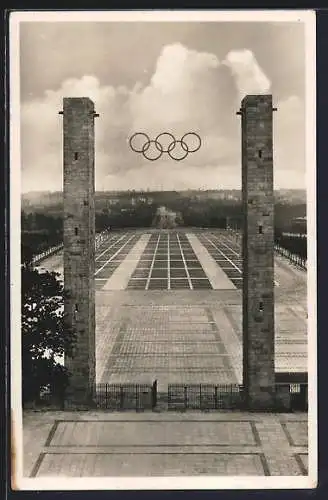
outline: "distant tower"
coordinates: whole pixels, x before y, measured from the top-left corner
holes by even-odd
[[[242,198],[244,219],[243,224],[243,383],[245,388],[246,402],[249,409],[259,410],[273,407],[275,399],[274,330],[274,202],[273,179],[273,136],[272,118],[273,112],[271,95],[247,95],[242,101],[240,113],[242,118]]]
[[[94,146],[94,120],[95,114],[93,102],[88,98],[63,98],[63,125],[64,167],[64,284],[65,296],[64,305],[67,328],[71,328],[77,335],[77,343],[72,357],[65,356],[65,365],[71,373],[70,383],[67,393],[67,398],[73,404],[88,405],[91,400],[92,390],[95,379],[95,290],[94,283],[95,261],[95,212],[94,201],[95,185]]]

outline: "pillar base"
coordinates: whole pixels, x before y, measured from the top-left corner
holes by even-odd
[[[66,392],[64,403],[64,410],[79,410],[83,411],[98,408],[93,398],[92,392],[87,392],[84,390],[75,389],[70,388],[70,390]]]
[[[270,387],[261,387],[258,391],[245,394],[245,408],[247,411],[266,412],[271,412],[290,411],[290,398],[289,391],[281,391],[277,392]]]

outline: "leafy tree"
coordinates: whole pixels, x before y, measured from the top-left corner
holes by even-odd
[[[56,397],[62,397],[68,382],[68,371],[59,361],[58,357],[62,357],[65,353],[70,354],[76,337],[64,325],[63,302],[63,286],[58,277],[58,273],[50,272],[41,272],[33,267],[27,255],[23,251],[21,268],[22,276],[22,373],[23,404],[29,402],[38,402],[42,391],[47,390]]]

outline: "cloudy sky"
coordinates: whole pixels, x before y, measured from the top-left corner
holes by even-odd
[[[248,93],[272,93],[278,112],[274,114],[274,162],[276,188],[305,188],[305,136],[304,125],[305,89],[304,25],[300,23],[170,22],[163,23],[81,22],[69,23],[27,22],[20,25],[21,157],[23,190],[62,190],[62,118],[57,114],[62,108],[62,97],[90,97],[95,103],[96,111],[101,115],[96,120],[96,189],[138,189],[239,188],[241,183],[240,138],[240,119],[236,114],[243,96]],[[164,156],[156,162],[150,162],[130,150],[127,139],[136,131],[144,131],[154,138],[159,132],[170,131],[178,138],[188,131],[197,131],[202,139],[202,148],[179,163]]]

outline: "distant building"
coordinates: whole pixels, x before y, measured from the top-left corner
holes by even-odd
[[[160,206],[157,210],[155,217],[153,221],[153,226],[162,229],[168,229],[176,227],[177,223],[176,218],[177,220],[177,214],[163,206]]]

